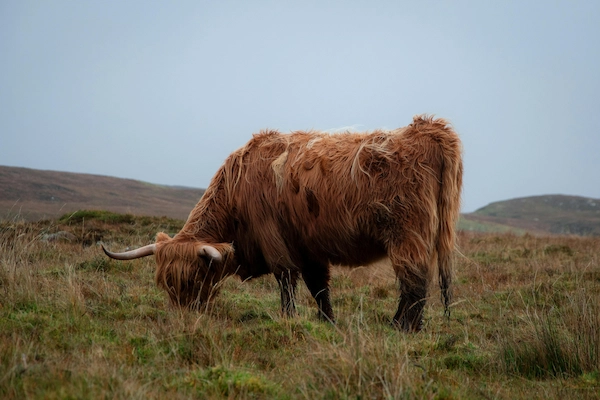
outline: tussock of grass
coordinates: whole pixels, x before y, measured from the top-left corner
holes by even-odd
[[[503,337],[503,346],[502,350],[504,367],[507,372],[531,378],[544,378],[553,377],[558,378],[579,376],[585,373],[597,374],[600,369],[600,292],[592,292],[582,284],[582,289],[575,292],[561,304],[547,304],[540,310],[534,309],[529,311],[524,318],[527,328],[522,332],[518,332],[516,337]]]
[[[298,291],[298,317],[289,319],[281,317],[277,282],[270,276],[244,282],[230,278],[223,283],[221,293],[201,313],[173,308],[164,293],[153,285],[154,263],[151,258],[127,262],[108,261],[96,246],[86,246],[83,239],[89,230],[102,233],[102,240],[112,247],[136,246],[150,242],[157,230],[177,230],[177,221],[136,217],[115,223],[88,216],[83,221],[46,221],[32,224],[10,222],[0,223],[0,398],[327,398],[540,398],[594,398],[600,390],[600,291],[597,286],[600,281],[600,239],[582,238],[460,234],[461,256],[457,256],[455,296],[451,319],[446,321],[435,284],[426,309],[423,333],[408,335],[394,330],[390,323],[397,306],[397,284],[390,266],[385,263],[353,270],[336,267],[333,272],[332,293],[337,319],[336,326],[320,321],[308,290],[301,284]],[[65,231],[77,238],[72,240],[48,240],[46,234]]]

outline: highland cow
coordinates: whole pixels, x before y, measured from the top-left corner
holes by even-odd
[[[455,242],[455,227],[459,214],[462,179],[461,140],[445,120],[417,115],[409,126],[391,131],[378,130],[368,133],[344,133],[330,134],[314,131],[285,134],[269,130],[255,134],[247,144],[230,155],[216,174],[180,232],[172,238],[162,232],[157,235],[156,243],[123,253],[104,252],[112,258],[126,260],[154,254],[156,259],[156,284],[166,290],[175,305],[197,308],[213,297],[224,277],[236,275],[244,280],[272,273],[279,284],[282,312],[289,317],[295,314],[295,291],[298,278],[302,278],[316,302],[322,318],[333,321],[334,317],[330,299],[330,266],[334,264],[355,267],[388,257],[399,281],[399,305],[392,322],[403,331],[421,330],[423,311],[429,285],[437,268],[445,313],[449,314],[452,274],[451,257]]]

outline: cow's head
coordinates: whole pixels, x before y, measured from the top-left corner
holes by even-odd
[[[207,303],[218,291],[219,287],[218,283],[229,274],[227,272],[226,263],[233,254],[233,247],[228,243],[210,244],[205,242],[179,237],[171,238],[166,234],[161,232],[157,236],[156,243],[123,253],[113,253],[103,248],[104,252],[111,258],[122,260],[127,260],[154,255],[157,263],[155,278],[156,284],[167,291],[173,304],[196,309]]]

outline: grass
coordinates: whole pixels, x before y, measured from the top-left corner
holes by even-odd
[[[462,215],[459,219],[458,228],[463,231],[470,231],[484,233],[507,233],[522,234],[526,233],[526,230],[512,226],[488,221],[481,221],[473,220],[470,214]]]
[[[319,321],[313,299],[302,284],[298,291],[298,318],[287,319],[280,316],[278,286],[271,276],[244,282],[228,278],[216,300],[202,313],[171,308],[166,295],[153,284],[154,263],[151,258],[125,262],[107,260],[91,237],[90,231],[116,250],[150,243],[158,230],[176,232],[183,222],[165,219],[87,213],[80,220],[74,217],[34,223],[0,222],[0,398],[172,398],[279,398],[284,399],[409,398],[600,398],[600,238],[518,236],[510,234],[460,234],[456,264],[455,297],[450,320],[444,318],[438,290],[433,289],[426,310],[424,331],[410,335],[392,329],[390,322],[397,305],[396,281],[387,263],[351,270],[335,267],[331,294],[338,322],[335,326]],[[71,235],[47,236],[64,231]]]

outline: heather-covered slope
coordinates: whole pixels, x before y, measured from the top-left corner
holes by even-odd
[[[600,199],[561,195],[544,195],[507,200],[492,203],[472,213],[464,214],[461,223],[461,229],[466,230],[495,232],[506,231],[511,231],[519,233],[527,232],[549,234],[567,234],[600,236]]]
[[[104,176],[0,166],[0,219],[8,219],[17,216],[30,221],[48,218],[52,218],[82,209],[93,209],[149,216],[166,216],[185,220],[205,190],[198,189],[157,185],[134,180],[116,178]]]

